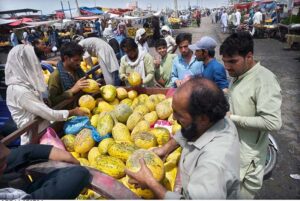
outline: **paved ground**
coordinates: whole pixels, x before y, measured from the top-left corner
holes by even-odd
[[[271,178],[265,181],[262,189],[257,196],[258,199],[300,199],[300,180],[295,180],[290,177],[290,174],[300,174],[300,84],[300,51],[288,51],[282,50],[285,44],[274,39],[255,39],[255,58],[261,62],[266,67],[276,74],[281,86],[283,98],[282,107],[282,117],[283,125],[280,131],[273,134],[280,147],[279,158],[277,164]],[[216,39],[219,44],[216,56],[219,60],[220,58],[218,51],[221,43],[228,35],[220,33],[219,25],[215,24],[211,24],[209,18],[203,18],[201,28],[185,28],[175,31],[178,32],[188,32],[193,34],[193,42],[195,42],[204,35],[208,35]]]

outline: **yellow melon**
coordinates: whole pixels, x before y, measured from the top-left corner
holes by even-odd
[[[142,79],[141,75],[137,72],[132,72],[128,77],[128,82],[131,86],[135,87],[136,86],[140,86],[142,83]]]
[[[89,109],[90,111],[94,109],[96,104],[96,102],[94,98],[90,95],[84,95],[80,97],[78,102],[80,107],[84,107]]]
[[[95,144],[95,142],[92,137],[92,133],[90,129],[85,128],[81,130],[77,135],[74,142],[74,148],[75,152],[82,154],[87,153]]]

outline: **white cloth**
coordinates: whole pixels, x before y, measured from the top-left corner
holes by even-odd
[[[146,30],[143,28],[139,28],[136,32],[135,40],[137,43],[139,39],[140,40],[142,36],[142,35],[146,33]]]
[[[128,56],[126,54],[125,56],[125,60],[128,64],[129,66],[134,67],[136,72],[138,72],[141,76],[143,80],[144,80],[146,76],[145,73],[144,58],[146,54],[146,52],[140,51],[139,52],[138,58],[134,62],[130,60]]]
[[[225,13],[223,13],[221,17],[221,21],[222,27],[228,27],[228,15],[225,11]]]
[[[259,11],[255,13],[253,17],[253,24],[261,24],[262,20],[262,13]]]
[[[147,42],[146,41],[143,45],[139,43],[137,43],[139,52],[149,53],[149,47]]]
[[[7,91],[7,97],[6,102],[13,119],[19,128],[23,127],[24,125],[38,116],[49,121],[62,121],[68,119],[69,113],[67,110],[62,110],[58,111],[50,108],[43,102],[43,93],[46,93],[46,84],[44,83],[44,79],[41,67],[35,54],[32,46],[28,45],[18,45],[12,49],[9,53],[5,70],[5,81],[8,86]],[[31,133],[26,133],[21,136],[21,145],[28,144],[31,137]],[[44,129],[41,124],[39,131]]]
[[[166,40],[167,46],[167,51],[168,53],[172,53],[173,49],[176,45],[176,41],[175,40],[171,35],[167,35],[164,39]]]
[[[33,93],[38,94],[42,93],[47,91],[47,86],[44,80],[44,76],[42,72],[40,63],[34,51],[34,48],[30,45],[18,45],[12,49],[9,53],[6,64],[5,69],[5,82],[7,86],[12,85],[20,85],[25,86],[32,89]]]
[[[114,84],[113,76],[112,73],[119,70],[120,67],[114,51],[110,45],[102,39],[94,37],[90,37],[82,40],[78,43],[92,56],[94,56],[98,57],[99,63],[103,72],[104,77],[106,84]]]
[[[114,36],[112,28],[108,27],[104,29],[103,33],[103,37],[108,41],[112,39],[113,37],[114,39]]]
[[[241,22],[241,14],[238,10],[235,14],[236,18],[236,26],[239,26]]]

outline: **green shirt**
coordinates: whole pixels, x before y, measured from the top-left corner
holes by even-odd
[[[165,86],[163,87],[172,87],[171,82],[171,75],[173,63],[173,59],[177,56],[176,54],[172,54],[168,53],[164,59],[162,59],[160,66],[160,67],[155,69],[155,78],[157,81],[161,79],[163,79],[165,82]]]
[[[282,103],[281,89],[275,75],[269,70],[257,63],[256,65],[232,82],[229,88],[229,99],[231,116],[230,117],[236,125],[239,135],[241,147],[240,149],[241,157],[241,169],[240,178],[242,182],[247,172],[250,163],[254,163],[257,168],[263,168],[264,166],[268,143],[268,138],[267,133],[270,131],[279,130],[281,126],[281,101]]]
[[[50,75],[48,84],[49,94],[49,99],[51,103],[52,106],[54,106],[63,101],[72,97],[73,97],[73,93],[69,90],[65,91],[63,91],[59,74],[59,72],[56,68],[53,73]],[[80,79],[78,75],[76,73],[75,75],[75,82],[79,80]]]
[[[149,54],[147,53],[144,57],[145,79],[144,77],[143,82],[143,86],[149,87],[154,86],[154,64],[153,57]],[[123,80],[127,77],[127,73],[128,74],[135,71],[135,68],[129,65],[126,61],[125,57],[124,55],[121,59],[120,67],[119,72],[120,79]],[[127,81],[126,84],[127,85],[128,85]]]

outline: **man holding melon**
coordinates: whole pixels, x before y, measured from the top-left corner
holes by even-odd
[[[163,186],[154,176],[156,172],[152,172],[143,159],[140,160],[140,169],[136,172],[125,170],[126,174],[130,177],[129,182],[144,188],[148,188],[155,194],[157,199],[237,199],[239,191],[240,152],[238,134],[235,126],[231,120],[225,116],[229,108],[229,105],[221,89],[211,81],[200,77],[196,77],[190,79],[177,89],[173,97],[172,107],[173,109],[173,118],[177,120],[182,127],[181,131],[177,132],[169,142],[161,147],[153,149],[154,153],[163,158],[181,145],[182,151],[179,166],[182,189],[181,193],[168,191]]]
[[[48,85],[49,91],[49,98],[52,106],[54,106],[66,99],[73,97],[77,93],[83,89],[89,86],[89,82],[84,78],[85,74],[80,66],[81,59],[84,52],[83,48],[79,45],[75,43],[71,42],[72,43],[67,43],[62,46],[60,51],[61,55],[61,61],[57,63],[57,68],[50,76]]]
[[[121,58],[120,71],[119,69],[120,77],[121,81],[125,81],[126,85],[135,86],[139,86],[150,87],[154,85],[154,63],[153,58],[150,54],[143,51],[139,51],[138,47],[133,38],[125,38],[121,43],[121,47],[126,54],[126,55]]]

